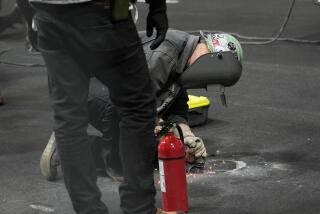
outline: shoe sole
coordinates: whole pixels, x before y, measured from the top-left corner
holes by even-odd
[[[53,132],[44,151],[43,152],[40,161],[40,168],[42,176],[46,178],[49,181],[54,181],[56,178],[58,173],[57,172],[57,167],[51,165],[52,159],[54,152],[56,152],[56,145],[54,132]]]
[[[157,208],[157,213],[155,214],[185,214],[185,212],[175,211],[165,211],[160,208]]]

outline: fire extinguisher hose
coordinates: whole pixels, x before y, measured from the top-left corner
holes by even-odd
[[[182,130],[180,126],[176,123],[174,123],[174,127],[178,130],[180,140],[182,141],[182,142],[184,146],[184,138]]]

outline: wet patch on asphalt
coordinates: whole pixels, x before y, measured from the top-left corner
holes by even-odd
[[[239,153],[233,155],[229,154],[224,154],[213,156],[208,157],[206,163],[205,169],[201,173],[188,175],[188,181],[191,183],[196,181],[198,179],[195,177],[204,177],[216,175],[225,176],[247,178],[259,178],[268,177],[269,179],[282,177],[283,178],[304,173],[308,169],[304,166],[308,163],[305,163],[304,158],[305,154],[291,151],[278,151],[276,152],[254,153]]]

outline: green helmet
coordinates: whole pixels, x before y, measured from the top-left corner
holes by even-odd
[[[233,36],[231,34],[225,33],[212,33],[204,34],[201,30],[200,33],[202,37],[205,41],[209,50],[211,53],[223,51],[229,51],[233,52],[240,63],[242,64],[243,58],[243,51],[239,41]]]

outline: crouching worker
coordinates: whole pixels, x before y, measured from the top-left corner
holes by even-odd
[[[177,123],[182,129],[185,144],[188,156],[192,156],[191,168],[201,169],[204,167],[207,154],[203,140],[193,134],[188,124],[188,97],[186,89],[205,87],[209,84],[214,84],[226,86],[231,86],[237,82],[241,75],[242,50],[240,44],[235,38],[228,34],[223,33],[209,34],[205,34],[201,32],[201,36],[192,35],[182,31],[174,30],[169,30],[163,43],[155,50],[150,50],[150,45],[154,39],[146,36],[145,32],[139,33],[143,46],[154,87],[157,99],[157,110],[159,120]],[[101,165],[100,157],[103,158],[104,166],[106,173],[112,178],[116,180],[121,180],[121,162],[119,154],[119,131],[118,124],[119,118],[115,108],[110,99],[107,87],[94,78],[91,78],[88,102],[89,118],[89,123],[102,133],[102,138],[95,138],[92,146],[95,156],[97,156],[97,165]],[[40,163],[42,175],[49,180],[53,180],[57,175],[58,160],[56,154],[54,137],[54,133],[48,143],[42,155]],[[156,133],[160,127],[155,127]]]

